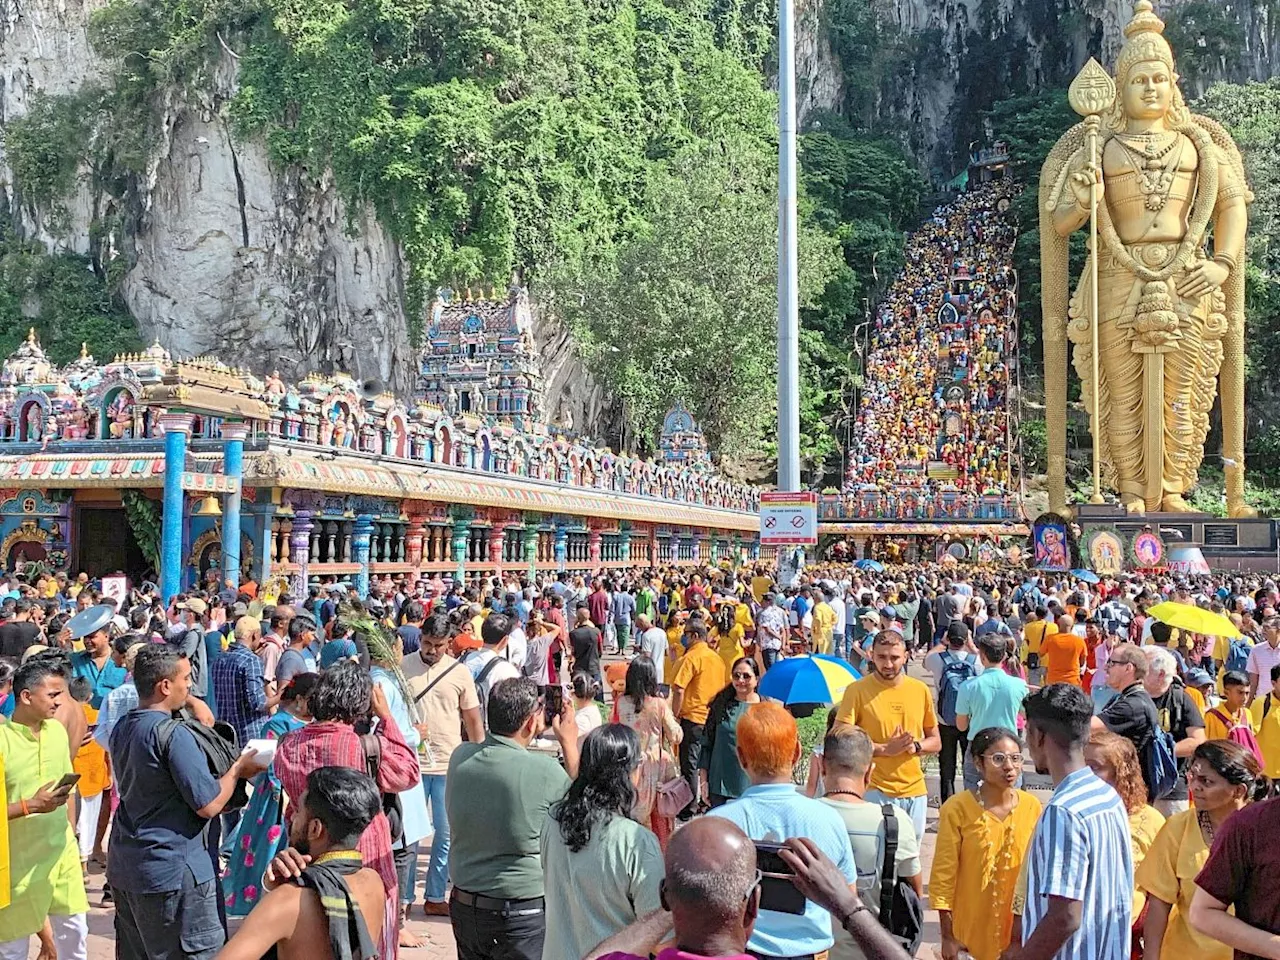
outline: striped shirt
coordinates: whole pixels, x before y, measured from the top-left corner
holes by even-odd
[[[1081,926],[1054,956],[1056,960],[1128,960],[1130,953],[1131,906],[1133,887],[1133,867],[1127,813],[1116,791],[1085,767],[1064,778],[1044,808],[1029,850],[1027,898],[1022,928],[1024,945],[1048,911],[1050,896],[1080,901],[1083,905]]]

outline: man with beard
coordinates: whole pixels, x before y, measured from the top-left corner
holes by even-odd
[[[450,630],[448,615],[442,610],[434,613],[422,623],[419,650],[404,657],[401,666],[416,705],[416,716],[423,742],[419,754],[423,783],[432,811],[434,833],[425,889],[424,910],[428,916],[449,916],[446,894],[450,832],[445,810],[445,784],[450,757],[462,741],[461,730],[465,728],[468,740],[477,743],[484,741],[484,729],[475,684],[465,666],[447,653]],[[415,871],[411,870],[407,896],[412,903]]]
[[[381,809],[380,792],[371,778],[364,773],[331,765],[311,771],[289,827],[289,846],[272,861],[263,880],[269,891],[218,956],[220,960],[257,960],[273,951],[282,960],[296,957],[311,960],[356,960],[379,955],[385,894],[380,874],[364,865],[357,847],[361,835]]]
[[[871,788],[863,797],[869,802],[894,804],[909,814],[918,836],[924,836],[927,801],[927,792],[920,756],[927,753],[938,753],[941,748],[941,736],[930,690],[926,684],[905,674],[907,652],[903,636],[895,630],[881,630],[873,639],[870,653],[873,672],[847,687],[837,715],[837,723],[858,726],[870,736],[874,744]]]

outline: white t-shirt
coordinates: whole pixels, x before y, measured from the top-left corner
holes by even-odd
[[[528,644],[527,635],[524,629],[517,625],[509,634],[504,652],[505,658],[519,670],[522,670],[526,658]]]
[[[600,711],[594,701],[586,706],[576,709],[575,720],[578,731],[579,743],[593,730],[601,726],[603,721]]]
[[[664,676],[665,665],[669,643],[666,632],[658,627],[651,627],[640,635],[638,645],[640,653],[648,657],[653,661],[656,672],[656,679],[659,684],[665,683]]]
[[[487,730],[487,705],[489,694],[495,684],[502,680],[518,678],[521,674],[517,668],[498,653],[487,647],[468,653],[463,662],[470,672],[473,680],[477,680],[488,664],[495,659],[500,660],[485,676],[483,683],[477,683],[477,695],[482,718]]]

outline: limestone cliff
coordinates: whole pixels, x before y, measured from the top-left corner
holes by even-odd
[[[224,45],[199,88],[165,92],[159,139],[143,179],[120,200],[97,188],[88,170],[81,170],[73,193],[62,201],[67,213],[55,227],[49,211],[25,200],[0,144],[0,181],[20,229],[49,248],[91,255],[102,264],[118,256],[126,267],[119,291],[146,341],[155,338],[180,355],[212,354],[260,373],[275,368],[292,379],[311,371],[345,370],[360,378],[378,377],[403,392],[412,381],[412,356],[404,305],[405,270],[398,244],[369,209],[346,204],[329,176],[274,166],[262,141],[234,133],[226,109],[237,88],[237,56]],[[4,0],[0,22],[0,125],[26,113],[35,93],[65,94],[104,80],[108,72],[87,41],[88,18],[102,0]],[[554,412],[568,412],[579,425],[598,421],[603,395],[586,376],[560,323],[539,315],[534,329],[544,360],[546,394]]]

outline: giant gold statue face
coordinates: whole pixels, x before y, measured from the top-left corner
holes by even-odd
[[[1154,120],[1162,118],[1169,112],[1175,84],[1174,72],[1160,60],[1146,60],[1135,63],[1131,68],[1120,92],[1126,116],[1131,119]]]

